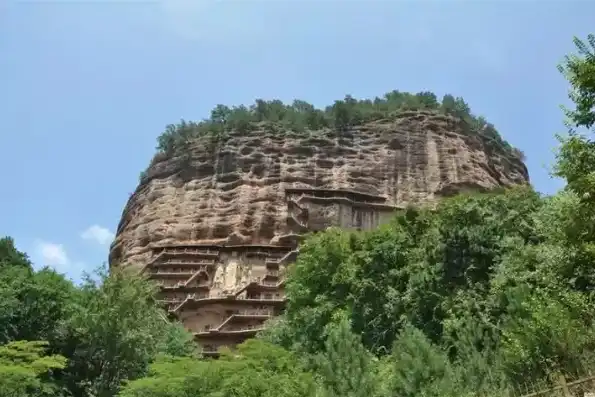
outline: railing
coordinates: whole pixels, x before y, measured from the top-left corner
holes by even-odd
[[[218,256],[220,251],[216,250],[207,250],[196,248],[165,248],[164,252],[162,253],[169,254],[188,254],[201,255]]]
[[[264,330],[265,329],[263,325],[259,324],[259,325],[244,326],[242,327],[230,329],[223,330],[215,329],[213,328],[208,331],[204,331],[196,332],[194,334],[195,336],[208,335],[206,334],[228,333],[239,333],[244,332]]]
[[[209,298],[208,294],[188,294],[185,299],[178,304],[175,308],[169,310],[175,312],[182,308],[189,300],[193,300],[196,301],[202,299],[207,299]]]
[[[206,265],[211,266],[216,264],[214,259],[181,259],[175,258],[177,259],[167,259],[154,264],[154,266],[173,265],[178,265],[182,266],[189,265]]]
[[[269,309],[250,309],[246,310],[236,310],[232,311],[231,315],[224,320],[221,324],[214,329],[218,331],[229,323],[234,317],[239,316],[261,316],[270,317],[274,315],[273,311]],[[210,325],[205,327],[205,332],[212,327]]]
[[[272,296],[269,297],[265,296],[247,296],[245,297],[239,297],[236,299],[241,300],[250,300],[269,301],[283,301],[285,297],[277,296],[278,297]]]
[[[163,256],[163,252],[159,252],[157,255],[153,256],[147,264],[146,266],[148,266],[154,263],[158,260]]]
[[[201,300],[219,300],[227,298],[234,298],[238,300],[268,301],[281,302],[285,302],[285,296],[257,297],[235,297],[231,295],[218,294],[214,296],[210,296],[207,294],[189,294],[179,305],[172,310],[172,311],[176,312],[182,307],[190,300],[198,301]]]
[[[268,309],[251,309],[249,310],[236,310],[232,313],[235,315],[250,316],[271,316],[273,315],[273,311]]]
[[[261,256],[268,257],[269,255],[269,253],[264,251],[251,251],[253,252],[248,251],[245,255],[248,257],[263,257]]]
[[[285,264],[291,260],[295,260],[299,252],[299,248],[296,249],[291,251],[287,253],[279,260],[279,264]]]
[[[359,202],[379,204],[386,203],[387,197],[376,195],[345,189],[324,189],[310,188],[306,189],[298,188],[290,188],[285,190],[287,200],[291,200],[291,197],[299,195],[299,199],[297,201],[299,202],[301,198],[318,198],[341,199],[341,198]]]
[[[196,278],[191,278],[185,281],[179,281],[173,284],[166,284],[164,280],[156,280],[155,282],[160,288],[167,289],[174,289],[186,287],[191,287],[189,282],[196,280]],[[201,287],[209,287],[212,285],[210,280],[199,279],[196,286]],[[183,275],[183,273],[170,273],[172,274],[179,275]],[[192,276],[196,275],[195,272]],[[162,272],[158,274],[163,274]]]
[[[156,269],[150,273],[153,275],[159,274],[164,275],[192,275],[198,272],[194,270],[172,269],[163,270],[161,269]]]
[[[189,294],[186,298],[186,300],[191,300],[204,299],[209,298],[208,294],[198,294],[192,293],[194,294]]]
[[[247,326],[245,326],[237,328],[218,331],[221,332],[240,332],[253,331],[264,330],[264,326],[261,324],[257,325]]]
[[[171,269],[164,269],[156,268],[150,273],[155,274],[188,274],[193,275],[199,272],[207,272],[208,270],[207,266],[205,265],[200,265],[198,268],[192,269],[175,268]]]
[[[180,281],[175,284],[171,285],[165,285],[163,281],[164,280],[158,280],[160,281],[156,284],[160,285],[161,288],[168,289],[173,289],[180,288],[185,286],[185,282],[184,281]]]
[[[574,381],[567,381],[564,375],[558,375],[557,384],[548,389],[541,390],[522,395],[522,397],[536,397],[541,396],[545,397],[564,396],[562,397],[592,396],[595,389],[595,376],[591,375]]]
[[[286,248],[282,249],[284,250],[279,252],[280,251],[274,250],[275,251],[263,250],[256,247],[255,247],[253,248],[257,250],[246,250],[244,254],[247,257],[265,257],[265,260],[273,260],[278,259],[284,256],[286,252]]]
[[[211,285],[210,281],[199,281],[195,286],[191,286],[189,282],[178,282],[177,284],[173,285],[161,285],[161,288],[166,289],[171,289],[192,288],[209,288]]]
[[[184,281],[180,281],[176,283],[172,284],[165,284],[167,283],[163,280],[155,280],[155,283],[160,287],[164,289],[171,289],[178,288],[185,283]]]
[[[289,214],[287,218],[288,221],[293,221],[293,223],[303,229],[308,229],[308,224],[305,222],[301,221],[293,214]],[[296,231],[298,232],[298,233],[302,231],[300,230]]]
[[[277,270],[267,270],[267,272],[264,276],[259,278],[256,282],[261,285],[266,286],[278,286],[285,282],[284,281],[283,279],[273,280],[267,280],[267,276],[272,277],[280,278],[284,276],[284,272]]]
[[[158,302],[168,304],[172,304],[179,303],[183,301],[182,299],[172,298],[167,298],[165,299],[159,299]]]

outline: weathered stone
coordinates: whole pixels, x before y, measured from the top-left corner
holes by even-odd
[[[274,136],[263,128],[245,135],[233,134],[225,142],[214,145],[204,139],[195,141],[183,158],[157,159],[147,171],[147,177],[130,198],[124,210],[110,254],[110,264],[139,268],[162,269],[154,278],[172,285],[164,290],[164,298],[172,301],[170,307],[199,338],[208,337],[205,328],[221,330],[246,309],[276,314],[283,307],[274,302],[275,298],[283,299],[282,278],[287,259],[293,259],[300,234],[310,230],[322,230],[331,225],[367,229],[374,227],[390,218],[395,209],[410,204],[431,204],[441,197],[452,195],[464,190],[483,190],[529,182],[526,166],[502,148],[477,136],[464,135],[460,120],[431,112],[409,112],[394,121],[379,121],[363,125],[339,137],[331,130],[302,135]],[[167,246],[179,246],[182,251],[164,256],[185,258],[185,265],[148,265]],[[252,294],[267,294],[267,305],[234,298],[246,293],[246,285],[256,289]],[[212,263],[208,265],[193,250],[213,250]],[[283,256],[287,257],[273,268],[280,273],[265,280],[274,271],[264,263],[277,261]],[[191,269],[187,274],[166,275],[163,269]],[[241,337],[218,338],[216,345],[237,342]],[[251,327],[267,318],[264,314],[244,317],[259,320],[247,323]],[[191,279],[204,287],[175,286]],[[258,285],[263,279],[268,286]]]

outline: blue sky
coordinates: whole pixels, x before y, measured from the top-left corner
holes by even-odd
[[[5,1],[0,3],[0,117],[2,121],[0,167],[1,178],[0,235],[13,235],[20,249],[27,251],[37,266],[50,265],[74,278],[106,261],[108,248],[125,202],[137,183],[138,175],[154,154],[155,138],[169,122],[207,117],[213,105],[250,103],[257,98],[289,100],[300,97],[322,107],[347,94],[357,97],[373,97],[394,89],[406,91],[432,90],[439,95],[450,93],[464,97],[476,113],[485,115],[508,141],[525,151],[532,181],[540,192],[553,193],[563,185],[550,179],[547,168],[553,160],[554,133],[564,131],[559,104],[566,102],[568,85],[555,69],[559,60],[572,49],[572,35],[583,37],[594,28],[595,1],[478,1],[283,0],[201,1]]]

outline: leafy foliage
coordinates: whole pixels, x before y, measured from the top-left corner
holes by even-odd
[[[291,353],[279,347],[257,340],[249,340],[238,347],[238,351],[225,353],[218,361],[210,362],[164,357],[151,366],[149,377],[129,382],[120,395],[124,397],[155,395],[164,397],[193,396],[230,397],[234,396],[253,397],[307,397],[320,395],[313,375],[297,363],[297,358]]]
[[[73,285],[51,269],[45,268],[36,272],[32,271],[30,263],[22,265],[20,259],[24,257],[17,250],[8,252],[4,260],[8,262],[12,258],[18,258],[16,265],[0,268],[0,343],[17,340],[49,340],[59,337],[59,327],[61,323],[68,315],[70,308],[70,301],[74,292]]]
[[[157,288],[145,280],[115,269],[109,276],[104,268],[98,272],[99,281],[87,277],[80,289],[72,315],[65,324],[65,349],[68,353],[69,361],[67,381],[70,389],[78,389],[94,396],[114,396],[123,380],[138,377],[144,374],[153,358],[159,353],[158,348],[184,354],[179,345],[172,349],[164,343],[168,337],[171,344],[179,344],[180,340],[171,337],[171,331],[165,323],[162,311],[156,304],[154,296]],[[186,337],[178,334],[182,339],[182,348]]]
[[[340,311],[333,321],[325,329],[326,342],[323,352],[314,357],[316,371],[321,375],[322,384],[327,396],[343,397],[365,397],[376,394],[378,386],[371,355],[363,346],[360,338],[352,332],[348,318]]]
[[[64,357],[57,355],[48,356],[44,355],[47,348],[47,342],[31,341],[32,342],[19,341],[17,342],[12,342],[0,347],[0,396],[5,397],[21,397],[51,395],[57,391],[54,385],[46,379],[42,379],[42,375],[47,375],[52,371],[64,368],[66,361]]]
[[[595,35],[589,33],[586,43],[575,36],[573,40],[578,53],[566,56],[564,62],[557,67],[571,84],[571,90],[569,96],[575,106],[575,110],[565,109],[565,113],[571,126],[590,128],[595,124]]]
[[[432,340],[437,341],[443,336],[445,324],[474,308],[467,306],[469,294],[484,294],[497,270],[500,258],[518,245],[529,244],[538,239],[533,227],[532,213],[542,205],[539,196],[529,189],[522,187],[500,194],[461,196],[441,203],[435,211],[410,209],[396,218],[393,224],[369,232],[352,233],[336,229],[314,236],[302,245],[299,257],[288,282],[288,301],[286,317],[292,329],[299,331],[292,339],[309,351],[319,350],[322,346],[323,329],[337,309],[350,311],[354,330],[361,333],[365,346],[375,352],[389,352],[392,344],[404,323],[408,322],[424,330]]]
[[[283,319],[276,321],[262,337],[282,344],[290,349],[310,353],[328,350],[325,329],[334,325],[337,313],[347,313],[352,332],[360,336],[365,347],[381,358],[379,371],[386,380],[378,395],[463,395],[475,392],[505,394],[518,382],[546,380],[558,372],[577,373],[595,365],[594,305],[595,275],[592,265],[595,261],[595,206],[592,199],[595,193],[595,147],[590,137],[578,134],[574,128],[592,129],[595,118],[595,38],[588,36],[588,45],[575,38],[579,56],[567,57],[561,69],[572,84],[571,97],[577,108],[566,111],[570,132],[562,139],[555,171],[569,182],[564,192],[544,199],[528,188],[518,188],[486,195],[463,195],[444,201],[433,211],[410,209],[397,216],[392,224],[370,232],[352,232],[333,230],[311,237],[303,246],[288,283],[289,303]],[[442,105],[463,113],[464,108],[449,97]]]
[[[586,365],[594,366],[593,356],[584,353],[595,350],[594,318],[595,310],[591,294],[592,267],[579,265],[582,247],[568,244],[568,238],[560,238],[556,223],[565,222],[566,218],[552,219],[568,212],[566,200],[544,199],[526,186],[491,194],[463,195],[444,201],[433,211],[410,209],[397,216],[392,224],[369,232],[349,232],[335,229],[313,236],[304,244],[288,281],[288,305],[283,319],[272,326],[263,337],[305,354],[318,354],[330,350],[328,343],[333,340],[326,330],[337,326],[337,315],[346,315],[352,332],[360,337],[367,350],[376,354],[389,368],[392,383],[382,387],[395,395],[442,394],[447,390],[455,395],[479,388],[504,390],[509,386],[528,379],[541,380],[558,371],[577,372]],[[351,350],[360,360],[368,353],[351,346]],[[355,358],[351,357],[332,360],[343,364]],[[410,368],[419,368],[419,374]]]
[[[12,396],[46,395],[115,396],[124,380],[145,376],[149,364],[161,353],[190,357],[196,356],[196,347],[191,342],[192,336],[177,324],[168,322],[154,299],[155,287],[146,280],[124,272],[107,273],[107,269],[99,269],[96,279],[87,277],[81,286],[76,286],[49,268],[34,271],[25,254],[17,251],[11,239],[3,239],[0,252],[0,312],[0,395],[4,390]],[[50,356],[44,356],[46,349]]]

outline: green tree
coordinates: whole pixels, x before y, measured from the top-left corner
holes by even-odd
[[[595,113],[595,36],[590,34],[586,43],[575,37],[574,42],[578,53],[567,56],[559,69],[568,80],[571,86],[569,96],[574,105],[573,109],[564,109],[568,131],[567,136],[558,136],[561,144],[557,153],[554,175],[564,178],[567,182],[566,189],[569,195],[576,195],[576,201],[569,216],[569,222],[565,225],[563,238],[567,250],[573,254],[573,264],[575,275],[575,281],[582,285],[582,289],[591,289],[595,284],[595,277],[591,264],[595,259],[595,206],[592,201],[595,196],[595,143],[592,138]],[[581,134],[580,129],[586,130],[587,134]]]
[[[11,238],[5,238],[0,241],[0,283],[0,343],[5,343],[16,340],[43,340],[52,341],[60,336],[59,326],[69,316],[71,304],[75,290],[73,285],[61,275],[48,268],[34,272],[26,255],[16,249]]]
[[[218,361],[207,362],[183,358],[160,357],[157,362],[151,365],[149,376],[129,382],[120,393],[120,397],[149,397],[158,396],[162,397],[199,396],[222,397],[309,397],[319,395],[319,388],[312,374],[304,370],[296,356],[281,348],[253,338],[238,346],[236,351],[225,350]]]
[[[333,120],[333,125],[339,134],[340,133],[347,129],[351,125],[352,107],[349,103],[341,100],[336,100],[332,108]]]
[[[560,136],[561,146],[557,154],[557,162],[554,169],[556,175],[563,178],[567,181],[567,188],[575,192],[587,201],[594,197],[595,191],[595,144],[592,139],[577,132],[576,128],[592,129],[595,119],[595,35],[588,35],[588,45],[576,38],[574,40],[579,54],[567,56],[564,63],[559,65],[559,69],[569,81],[571,85],[569,96],[574,103],[575,109],[565,109],[569,131],[568,135],[564,137]]]
[[[174,357],[198,357],[199,354],[197,346],[192,335],[182,324],[169,322],[164,320],[163,328],[163,333],[158,341],[157,350],[160,354],[164,354]]]
[[[429,109],[436,109],[440,106],[439,105],[436,95],[434,93],[426,91],[422,91],[414,95],[418,98],[419,103],[422,108]]]
[[[359,339],[351,330],[349,320],[343,313],[338,313],[333,322],[326,326],[325,333],[326,339],[324,352],[318,354],[315,360],[317,372],[320,376],[328,397],[371,397],[377,395],[378,386],[371,354],[364,347]]]
[[[227,122],[232,111],[229,107],[221,104],[218,104],[211,112],[210,120],[213,122],[211,123],[223,125]]]
[[[398,215],[393,223],[370,232],[350,232],[334,229],[312,236],[302,245],[300,254],[287,283],[288,301],[283,328],[289,334],[284,337],[277,335],[277,340],[290,340],[310,352],[323,349],[324,329],[337,311],[345,310],[350,313],[353,331],[361,335],[364,346],[378,354],[387,354],[404,323],[410,323],[423,331],[436,344],[444,338],[444,325],[472,309],[477,313],[491,310],[490,293],[491,281],[499,268],[501,259],[519,247],[538,243],[540,238],[535,229],[534,213],[542,206],[541,197],[529,188],[521,187],[497,193],[464,195],[443,201],[434,211],[410,209]]]
[[[585,42],[576,37],[573,40],[578,53],[565,56],[564,62],[558,66],[559,71],[564,75],[571,85],[571,89],[569,93],[569,97],[575,105],[575,109],[565,109],[565,113],[571,126],[590,128],[595,124],[595,35],[589,34]]]
[[[447,95],[444,95],[441,103],[441,110],[446,114],[455,114],[457,106],[456,102],[455,97],[449,94],[445,94]]]
[[[160,348],[170,353],[192,355],[192,351],[185,351],[188,347],[187,338],[182,334],[180,342],[180,331],[170,330],[162,309],[156,304],[155,297],[156,287],[146,280],[123,270],[112,270],[109,275],[105,269],[99,269],[98,280],[87,277],[80,289],[72,316],[67,321],[60,349],[69,360],[69,364],[65,370],[64,380],[67,386],[74,394],[101,397],[110,397],[115,395],[123,381],[140,377],[145,374],[150,363],[159,352]]]
[[[451,370],[447,356],[438,348],[432,344],[422,332],[410,326],[406,326],[393,346],[391,355],[386,361],[390,366],[387,382],[388,395],[394,395],[410,397],[427,394],[427,390],[432,388],[432,383],[443,381],[445,377],[451,376]]]
[[[30,260],[26,254],[17,250],[14,241],[11,237],[5,236],[7,237],[0,238],[0,269],[4,267],[20,267],[28,269],[32,269]]]
[[[290,344],[299,345],[299,350],[314,352],[322,349],[324,342],[323,332],[324,328],[331,320],[333,313],[340,308],[344,308],[352,283],[353,271],[350,270],[350,257],[354,240],[348,232],[333,228],[325,232],[312,236],[302,244],[297,262],[290,270],[290,274],[287,284],[287,302],[285,330],[291,334],[285,336],[277,335],[278,340],[283,340]]]
[[[48,346],[48,342],[32,341],[15,341],[4,345],[0,345],[0,397],[19,397],[50,396],[57,395],[57,388],[48,378],[52,371],[61,369],[65,367],[66,361],[64,357],[57,355],[45,355]]]
[[[126,382],[118,396],[123,397],[178,397],[215,396],[214,391],[221,389],[224,378],[220,366],[215,363],[206,362],[188,358],[177,358],[169,356],[159,356],[155,362],[151,364],[147,376]]]
[[[503,360],[503,367],[512,379],[520,382],[527,377],[534,379],[545,378],[552,373],[562,372],[572,374],[580,373],[593,364],[593,352],[595,348],[595,339],[594,324],[592,319],[595,307],[588,297],[575,291],[559,290],[554,293],[539,287],[529,292],[525,289],[518,290],[517,306],[508,313],[503,325],[502,346],[500,353]]]

